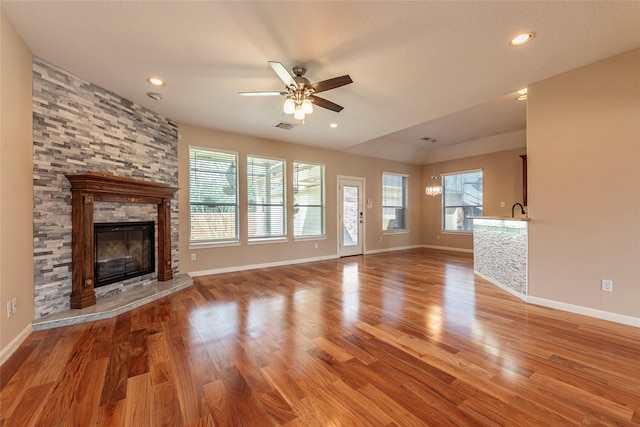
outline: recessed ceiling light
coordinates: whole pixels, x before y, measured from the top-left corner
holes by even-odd
[[[155,101],[159,101],[162,99],[162,95],[158,93],[154,92],[147,92],[146,95],[151,98],[155,100]]]
[[[165,84],[164,80],[161,79],[156,77],[149,77],[151,78],[147,78],[147,82],[152,85],[157,87],[161,87],[165,86]]]
[[[527,88],[525,88],[518,91],[519,96],[515,100],[522,101],[527,99]]]
[[[332,123],[328,126],[332,128],[337,128],[338,126],[338,124],[336,123]]]
[[[530,32],[519,34],[511,40],[509,44],[513,46],[520,46],[525,44],[529,42],[535,37],[535,33],[531,32]]]

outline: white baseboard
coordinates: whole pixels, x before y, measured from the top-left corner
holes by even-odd
[[[365,251],[364,255],[368,254],[372,254],[388,252],[406,250],[419,248],[423,247],[420,245],[411,245],[413,246],[408,246],[398,247],[388,248],[369,250]]]
[[[28,336],[32,331],[32,325],[30,322],[7,346],[0,351],[0,365],[9,359],[9,358],[17,349]]]
[[[267,263],[235,266],[215,269],[187,272],[192,277],[220,274],[224,273],[242,271],[263,268],[289,265],[340,258],[337,254],[327,256],[307,258],[303,259],[289,260]],[[438,246],[410,245],[412,246],[407,246],[370,250],[366,250],[363,254],[372,254],[421,248],[427,248],[452,251],[459,252],[472,253],[473,251],[469,249],[451,248]]]
[[[190,272],[187,273],[192,277],[220,274],[224,273],[242,271],[263,268],[291,265],[310,262],[320,261],[339,258],[337,255],[332,255],[328,256],[316,257],[301,259],[289,260],[267,263],[247,265],[243,265],[223,268]]]
[[[474,274],[478,275],[492,284],[528,303],[545,307],[573,313],[632,326],[640,327],[640,318],[633,317],[604,311],[557,301],[521,294],[508,287],[489,278],[481,274],[474,270]]]
[[[457,252],[468,253],[473,253],[473,249],[457,248],[453,247],[449,247],[432,245],[421,245],[420,247],[431,249],[432,249]]]
[[[600,319],[614,322],[637,327],[640,327],[640,318],[614,313],[576,305],[561,302],[532,296],[528,296],[526,300],[529,303],[550,308],[556,309]]]

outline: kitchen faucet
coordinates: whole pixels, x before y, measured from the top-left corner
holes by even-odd
[[[520,206],[521,212],[522,215],[526,215],[526,213],[522,204],[518,202],[512,206],[511,213],[511,217],[514,218],[514,210],[516,206]]]

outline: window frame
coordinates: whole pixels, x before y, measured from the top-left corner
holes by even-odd
[[[250,154],[246,154],[246,168],[245,172],[246,184],[246,199],[247,205],[246,209],[247,217],[247,238],[249,243],[255,243],[279,241],[284,241],[288,240],[287,233],[287,161],[284,159]],[[257,159],[282,163],[282,224],[282,234],[278,235],[268,235],[252,236],[250,224],[250,211],[252,207],[268,207],[281,206],[278,204],[263,204],[251,203],[250,198],[250,190],[252,183],[252,179],[249,174],[251,169],[251,159]]]
[[[442,185],[441,210],[441,231],[444,233],[467,234],[473,234],[473,222],[469,221],[470,229],[446,229],[446,209],[451,208],[480,208],[479,215],[474,214],[472,215],[467,215],[462,221],[467,221],[469,216],[480,216],[482,213],[484,206],[484,172],[482,168],[444,173],[440,175]],[[446,189],[445,178],[449,176],[458,175],[462,175],[474,173],[478,173],[479,171],[481,173],[482,181],[482,188],[481,193],[482,197],[481,204],[477,205],[446,205]],[[462,213],[464,213],[463,209]]]
[[[409,205],[408,200],[409,174],[383,171],[381,177],[381,211],[382,221],[381,226],[383,234],[400,233],[405,233],[409,231],[408,219]],[[385,229],[385,216],[384,212],[386,208],[391,208],[398,209],[398,206],[394,205],[385,205],[385,188],[384,179],[385,175],[398,176],[402,178],[403,186],[402,190],[403,194],[402,195],[403,204],[399,209],[403,209],[404,217],[404,227],[401,228]]]
[[[195,146],[188,146],[189,168],[188,201],[189,205],[189,247],[217,246],[226,245],[237,245],[240,241],[240,218],[239,175],[239,167],[240,157],[238,152],[213,148],[209,147]],[[235,208],[234,217],[234,236],[227,238],[221,238],[193,239],[192,187],[193,175],[192,162],[192,152],[199,151],[213,153],[217,153],[235,156],[235,203],[212,203],[208,205],[223,206],[231,206]],[[206,203],[200,202],[198,205],[206,206]]]
[[[293,216],[294,221],[293,226],[293,234],[294,240],[305,240],[322,238],[326,238],[326,164],[294,160],[292,164],[292,174],[293,196],[292,200]],[[296,194],[297,190],[296,185],[296,164],[313,166],[317,166],[321,168],[320,175],[320,205],[304,204],[296,203]],[[316,207],[320,208],[320,234],[310,235],[296,235],[295,217],[296,213],[295,211],[296,207]]]

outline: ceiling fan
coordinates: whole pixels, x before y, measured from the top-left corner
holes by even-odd
[[[349,84],[353,82],[349,75],[345,75],[333,78],[312,84],[304,76],[306,69],[300,65],[292,68],[293,74],[292,76],[280,62],[269,61],[269,63],[277,75],[285,84],[285,91],[279,91],[239,92],[240,96],[285,96],[284,112],[288,114],[293,114],[296,119],[303,120],[306,114],[310,114],[313,110],[313,104],[332,111],[339,112],[344,109],[343,107],[330,101],[315,95],[317,93],[340,87]]]

